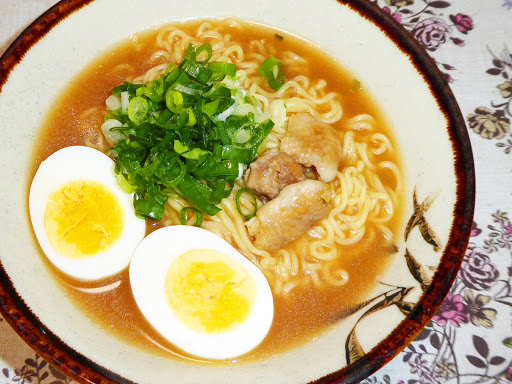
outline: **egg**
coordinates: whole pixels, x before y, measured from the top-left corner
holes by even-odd
[[[101,279],[115,274],[127,268],[136,247],[145,236],[145,221],[135,216],[132,200],[133,196],[125,192],[119,187],[114,174],[114,161],[98,150],[82,146],[70,146],[62,149],[54,153],[41,163],[33,179],[29,194],[29,209],[31,221],[37,240],[48,259],[61,271],[75,278],[88,281]]]
[[[129,268],[129,275],[132,292],[140,311],[152,326],[168,341],[188,354],[202,358],[217,360],[234,358],[247,353],[260,344],[267,334],[272,324],[274,309],[273,297],[268,282],[260,270],[227,242],[215,234],[197,227],[176,225],[161,228],[148,235],[136,249]]]

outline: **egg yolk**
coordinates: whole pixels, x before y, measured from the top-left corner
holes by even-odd
[[[45,230],[50,243],[55,250],[63,256],[72,259],[80,259],[90,257],[105,251],[113,245],[119,238],[123,229],[124,221],[124,216],[121,204],[115,195],[105,186],[94,181],[76,180],[65,184],[49,196],[45,213],[44,222]]]
[[[256,297],[256,284],[251,274],[242,266],[221,252],[211,249],[196,249],[188,252],[177,258],[168,271],[165,282],[166,295],[170,308],[178,319],[190,328],[201,333],[219,333],[233,330],[242,323],[249,315]]]

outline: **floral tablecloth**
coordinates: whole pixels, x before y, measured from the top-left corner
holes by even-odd
[[[477,185],[475,217],[469,248],[454,286],[438,312],[417,339],[391,362],[371,377],[363,381],[364,384],[436,384],[453,383],[461,384],[512,383],[512,137],[511,130],[512,108],[512,0],[374,0],[374,2],[412,33],[431,55],[450,83],[465,118],[474,152]],[[5,321],[0,318],[0,383],[38,383],[59,384],[72,382],[44,362],[18,337]],[[0,0],[0,52],[4,51],[22,30],[41,13],[54,4],[57,0]]]

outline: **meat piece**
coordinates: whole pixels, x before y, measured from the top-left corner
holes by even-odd
[[[305,165],[314,165],[321,180],[325,182],[331,182],[336,176],[342,154],[342,144],[338,134],[330,125],[320,122],[310,115],[306,113],[300,113],[290,116],[288,124],[288,131],[281,141],[281,151],[285,152],[290,155],[298,162]]]
[[[301,165],[296,162],[290,155],[274,150],[269,150],[250,165],[250,171],[246,180],[247,186],[259,195],[263,195],[271,199],[277,197],[281,190],[288,185],[295,183],[304,179]]]
[[[305,233],[314,225],[326,217],[332,208],[331,200],[332,196],[330,191],[326,184],[320,181],[312,180],[304,180],[285,187],[278,196],[258,209],[254,221],[249,227],[250,234],[255,237],[254,246],[270,251],[275,250],[296,239]]]

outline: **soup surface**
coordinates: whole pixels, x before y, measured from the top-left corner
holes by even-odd
[[[338,226],[349,235],[340,234],[340,241],[333,241],[334,259],[328,261],[326,272],[318,272],[323,261],[308,255],[309,243],[323,237],[327,231],[320,226],[313,228],[304,236],[281,249],[260,253],[277,260],[276,264],[261,261],[266,257],[259,254],[246,256],[260,267],[268,278],[274,294],[274,319],[269,334],[255,350],[233,361],[244,361],[266,358],[313,339],[345,316],[351,309],[369,296],[396,250],[403,218],[401,165],[396,143],[391,130],[375,103],[364,88],[364,79],[355,78],[317,48],[292,35],[266,27],[230,20],[199,20],[174,25],[191,36],[200,36],[201,31],[212,30],[224,39],[236,40],[248,57],[269,55],[282,60],[285,77],[318,90],[320,96],[333,94],[333,100],[341,106],[341,117],[330,124],[339,134],[345,147],[349,138],[358,143],[351,156],[359,158],[356,163],[374,170],[381,193],[391,196],[384,202],[374,202],[366,212],[364,229],[353,229],[350,217],[360,213],[364,206],[348,207]],[[152,68],[169,63],[169,56],[162,53],[162,29],[157,29],[136,34],[89,64],[69,83],[55,103],[42,127],[33,155],[34,174],[40,162],[59,149],[73,145],[86,145],[104,150],[108,148],[101,130],[106,113],[105,101],[112,93],[112,89],[127,80],[133,81],[147,73]],[[67,294],[86,315],[121,339],[157,354],[198,361],[194,356],[188,356],[161,337],[148,323],[138,309],[132,295],[127,271],[98,282],[83,282],[69,277],[57,270],[48,262],[48,267]],[[147,234],[164,225],[174,224],[171,212],[161,222],[147,221]],[[283,96],[289,100],[296,96],[301,97],[300,91],[293,89]],[[316,113],[329,113],[329,107],[319,103]],[[339,271],[334,282],[330,284],[328,274],[334,270]],[[339,173],[346,172],[349,160],[341,161]],[[287,264],[294,264],[293,257],[297,257],[296,268],[283,272]],[[342,188],[340,178],[332,182],[332,189]],[[266,93],[273,91],[263,82],[261,87]],[[365,159],[364,151],[371,152],[371,160]],[[227,240],[237,247],[237,242],[228,235]],[[378,158],[376,167],[371,165],[372,158]],[[375,212],[375,219],[369,219],[371,212]],[[388,217],[381,220],[383,210]]]

